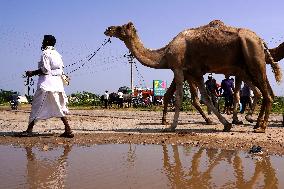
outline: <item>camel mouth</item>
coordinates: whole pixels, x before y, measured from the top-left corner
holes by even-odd
[[[112,27],[108,27],[104,33],[106,36],[113,37],[113,32],[114,34],[113,29]]]
[[[113,37],[112,36],[109,30],[108,29],[103,33],[107,36]]]

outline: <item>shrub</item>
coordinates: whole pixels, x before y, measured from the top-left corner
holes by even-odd
[[[69,102],[69,106],[99,106],[101,105],[100,96],[89,92],[83,91],[84,92],[80,92],[74,93],[69,96],[68,97]]]
[[[8,91],[0,89],[0,104],[2,104],[10,102],[12,94],[16,92],[13,91],[11,90],[12,91]],[[18,92],[15,93],[19,94]]]

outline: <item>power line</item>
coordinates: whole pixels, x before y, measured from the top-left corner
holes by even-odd
[[[69,74],[70,74],[74,72],[79,70],[80,69],[95,56],[100,49],[108,43],[111,43],[111,41],[109,37],[108,40],[104,40],[104,41],[100,47],[92,53],[90,54],[86,57],[85,58],[73,63],[66,66],[65,65],[66,69],[68,67],[77,65],[78,63],[82,63],[81,65],[69,72],[66,73]]]

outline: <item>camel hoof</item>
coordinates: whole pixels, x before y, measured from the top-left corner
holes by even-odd
[[[265,133],[265,129],[264,129],[260,127],[256,129],[254,129],[255,134],[256,133]]]
[[[166,121],[167,120],[162,120],[162,125],[168,125],[170,123]]]
[[[232,124],[240,125],[244,123],[243,122],[238,120],[234,120],[233,119]]]
[[[224,132],[229,132],[231,130],[232,126],[232,125],[233,124],[229,123],[225,125],[223,131]]]
[[[209,125],[213,125],[215,123],[210,119],[206,119],[206,124]]]
[[[265,130],[266,129],[266,125],[263,120],[259,121],[258,121],[254,127],[252,128],[256,130],[260,129]]]
[[[245,118],[248,122],[253,123],[253,120],[251,116],[250,115],[246,115]]]
[[[174,132],[176,127],[177,127],[177,122],[173,122],[170,127],[165,129],[165,132]]]
[[[255,125],[253,128],[253,129],[257,129],[261,127],[259,125]]]

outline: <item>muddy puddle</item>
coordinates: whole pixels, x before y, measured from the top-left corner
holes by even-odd
[[[86,146],[68,146],[53,148],[46,146],[41,148],[33,147],[17,147],[0,145],[0,176],[1,188],[101,188],[99,189],[108,188],[137,188],[209,188],[284,188],[284,182],[282,178],[284,177],[284,158],[280,156],[252,156],[246,152],[209,149],[186,146],[158,145],[111,144],[106,145]]]

